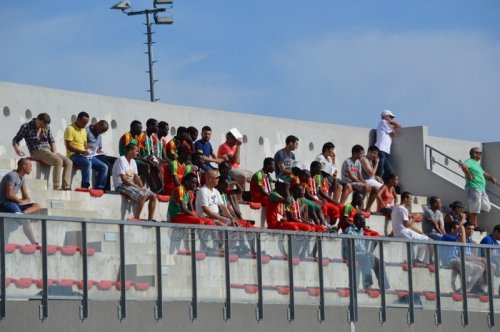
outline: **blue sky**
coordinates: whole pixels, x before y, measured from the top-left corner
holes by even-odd
[[[173,12],[174,24],[170,26],[154,26],[154,54],[157,98],[166,103],[365,127],[376,127],[382,109],[391,109],[404,126],[428,125],[430,135],[486,142],[498,141],[500,101],[500,1],[423,0],[415,1],[333,1],[329,0],[299,1],[272,0],[247,2],[235,0],[174,0]],[[129,17],[109,8],[118,1],[22,1],[4,0],[0,13],[0,39],[1,51],[0,80],[11,82],[149,101],[146,46],[144,16]],[[134,11],[152,7],[152,1],[134,0]]]

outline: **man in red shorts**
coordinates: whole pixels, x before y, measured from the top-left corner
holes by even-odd
[[[187,174],[192,173],[192,165],[188,163],[190,156],[192,153],[187,146],[181,146],[178,150],[178,158],[169,164],[168,169],[165,174],[165,190],[166,194],[170,194],[175,188],[181,184],[183,177]]]
[[[318,161],[313,161],[310,166],[310,170],[311,176],[309,188],[311,195],[316,198],[314,201],[315,203],[325,205],[327,209],[328,216],[330,217],[330,225],[335,225],[337,220],[341,215],[341,211],[343,207],[336,201],[331,198],[328,194],[329,186],[326,180],[325,184],[324,178],[321,174],[322,164]]]

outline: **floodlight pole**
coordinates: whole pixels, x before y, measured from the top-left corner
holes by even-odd
[[[155,81],[154,75],[153,66],[156,61],[153,61],[153,41],[151,37],[154,32],[151,31],[151,26],[152,24],[150,20],[150,14],[152,13],[154,14],[163,12],[167,9],[164,8],[157,8],[153,9],[149,9],[143,10],[136,12],[131,12],[127,13],[128,16],[137,15],[146,15],[146,24],[147,32],[145,33],[148,37],[148,42],[144,44],[148,44],[148,50],[146,53],[148,54],[149,72],[148,70],[149,76],[149,94],[153,103],[160,99],[155,99],[155,85],[156,79]]]

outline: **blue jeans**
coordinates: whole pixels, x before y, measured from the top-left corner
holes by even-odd
[[[388,158],[389,154],[383,151],[379,151],[379,163],[376,175],[383,179],[385,175],[386,176],[393,173],[393,171],[392,167]]]
[[[90,178],[91,170],[95,170],[97,172],[96,181],[94,188],[97,189],[104,189],[106,184],[107,174],[108,169],[107,165],[98,159],[94,158],[89,159],[79,154],[75,153],[70,158],[72,162],[80,167],[82,174],[82,180],[81,187],[86,188],[90,188]]]
[[[15,213],[23,213],[23,211],[32,206],[34,205],[32,204],[27,204],[21,205],[15,202],[9,201],[0,204],[0,212]]]

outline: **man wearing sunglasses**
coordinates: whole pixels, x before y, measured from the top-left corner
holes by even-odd
[[[474,226],[476,231],[485,232],[483,228],[478,227],[477,216],[480,212],[489,212],[491,205],[488,197],[486,193],[486,178],[496,185],[498,184],[498,180],[483,170],[479,162],[482,156],[481,148],[475,147],[469,151],[470,158],[465,161],[461,166],[463,172],[464,172],[466,180],[465,189],[469,204],[470,220]]]

